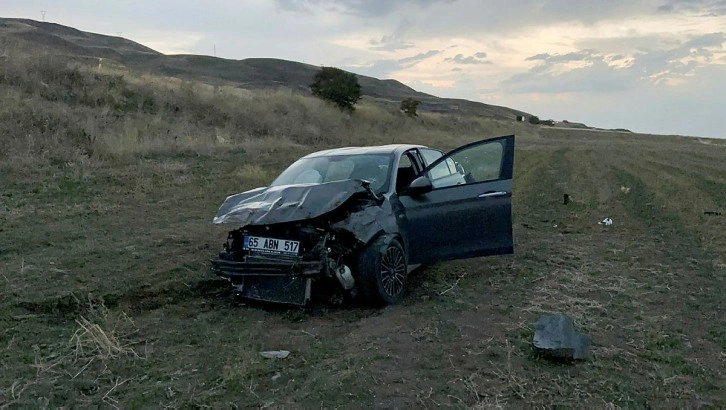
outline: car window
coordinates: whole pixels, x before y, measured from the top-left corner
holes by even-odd
[[[291,165],[272,182],[272,186],[313,183],[321,183],[352,179],[361,179],[369,181],[372,189],[378,192],[384,192],[388,189],[390,176],[390,168],[393,156],[386,154],[364,154],[362,155],[343,155],[302,158]]]
[[[406,154],[402,155],[399,161],[398,167],[399,169],[404,168],[413,168],[413,163],[410,157]]]
[[[504,149],[504,141],[497,141],[490,143],[477,145],[453,154],[427,171],[426,176],[432,181],[433,189],[495,180],[500,178]]]
[[[456,175],[457,171],[456,166],[453,160],[447,159],[435,167],[430,170],[427,176],[431,179],[434,187],[438,186],[435,184],[440,184],[447,180],[446,178]]]
[[[401,190],[405,188],[412,182],[416,175],[417,171],[413,161],[410,156],[411,154],[407,152],[402,155],[400,159],[397,171],[396,186],[396,192],[401,192]]]
[[[430,165],[431,164],[441,157],[443,154],[442,152],[432,149],[424,148],[420,148],[419,151],[424,159],[425,163],[426,161],[426,166]]]
[[[344,160],[330,162],[327,168],[326,178],[324,182],[328,182],[340,180],[349,179],[352,173],[355,166],[355,161],[348,159],[342,159]]]
[[[460,185],[466,183],[465,179],[463,174],[458,172],[456,165],[450,158],[443,161],[434,167],[430,169],[426,175],[431,181],[434,188],[438,188],[456,185]]]

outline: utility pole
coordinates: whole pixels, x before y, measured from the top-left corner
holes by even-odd
[[[216,57],[216,43],[214,43],[214,57]]]
[[[42,17],[42,22],[45,22],[46,11],[45,10],[41,10],[40,12]]]

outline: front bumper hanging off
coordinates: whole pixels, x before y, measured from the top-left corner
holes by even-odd
[[[298,305],[305,305],[310,299],[312,278],[322,275],[325,265],[321,260],[315,261],[302,261],[298,260],[286,261],[257,260],[253,261],[239,261],[220,259],[211,260],[211,272],[221,277],[227,278],[233,285],[238,295],[247,299]]]
[[[219,276],[233,280],[240,279],[251,276],[293,276],[312,277],[320,275],[325,267],[323,261],[298,261],[288,262],[266,261],[238,261],[219,259],[211,260],[211,272]]]

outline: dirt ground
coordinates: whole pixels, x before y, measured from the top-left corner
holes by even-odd
[[[726,146],[695,139],[542,129],[541,137],[518,139],[515,163],[514,208],[515,255],[466,260],[425,267],[411,276],[404,303],[382,309],[317,303],[306,309],[237,303],[225,283],[207,274],[207,262],[224,240],[227,228],[213,227],[210,220],[226,195],[255,186],[244,165],[256,164],[268,180],[305,149],[289,148],[250,155],[236,150],[210,155],[184,154],[148,156],[91,167],[78,163],[57,163],[39,170],[3,164],[0,174],[0,361],[0,407],[114,406],[121,407],[478,407],[566,406],[605,407],[726,407],[726,318],[723,293],[726,284]],[[576,363],[552,363],[532,352],[533,323],[543,311],[572,315],[579,330],[593,337],[593,359]],[[261,359],[260,350],[290,350],[287,359]],[[597,224],[604,216],[614,219],[610,227]],[[569,194],[573,201],[564,206],[563,194]]]

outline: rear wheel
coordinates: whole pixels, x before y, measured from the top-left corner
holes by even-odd
[[[398,240],[381,237],[369,244],[361,253],[358,260],[358,277],[357,283],[362,297],[368,302],[376,305],[393,304],[399,303],[402,299],[407,277],[407,257],[403,248]]]

